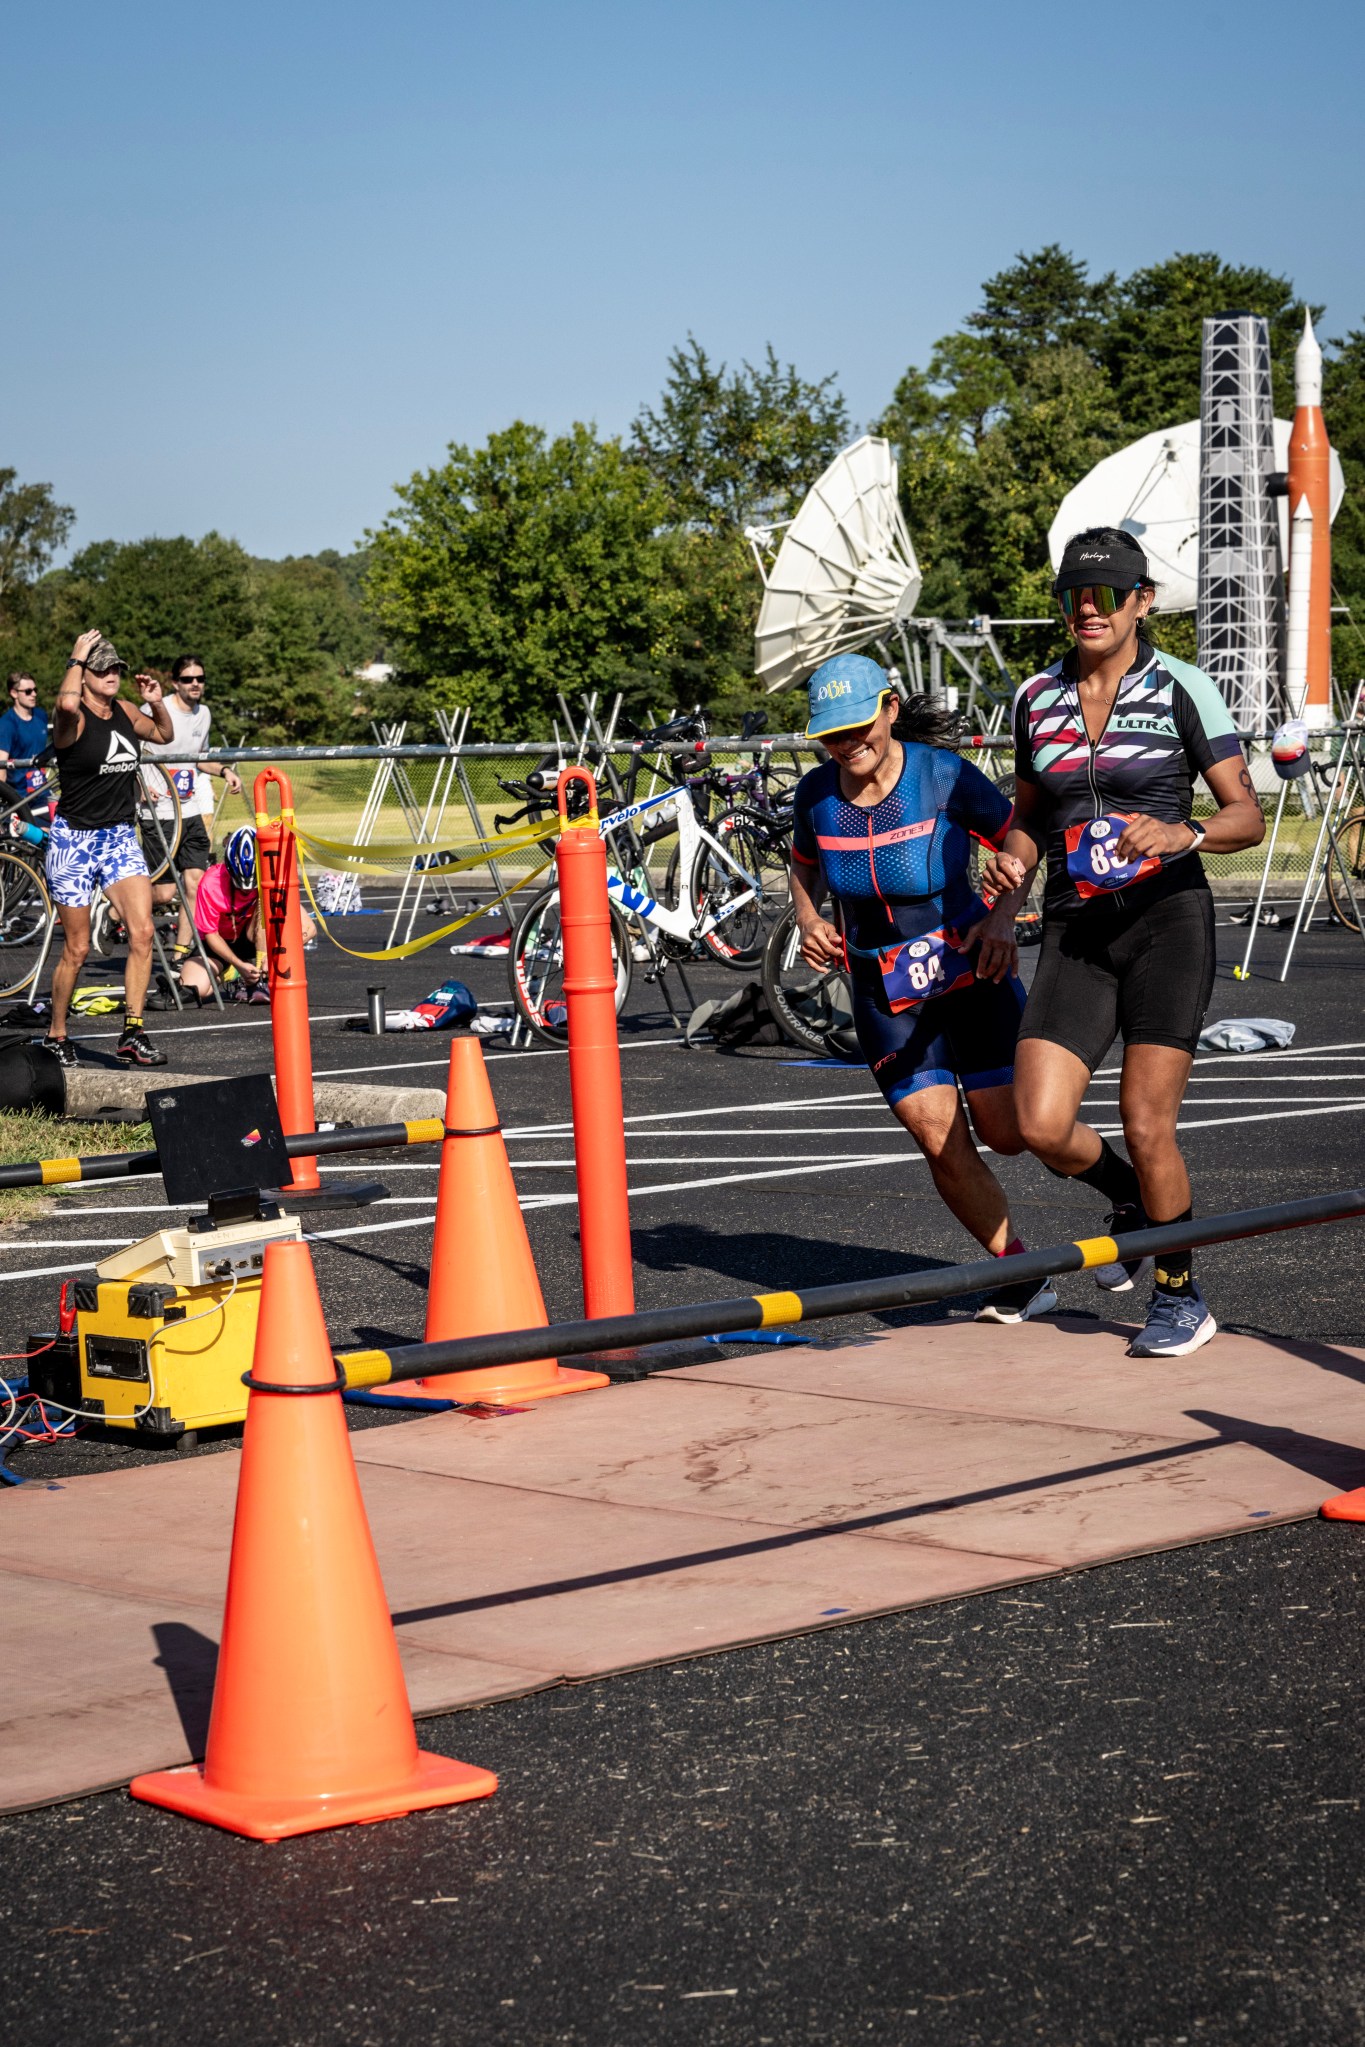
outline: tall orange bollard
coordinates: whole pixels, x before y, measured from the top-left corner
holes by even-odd
[[[258,868],[269,973],[277,1097],[283,1131],[289,1136],[312,1133],[315,1129],[309,1012],[300,907],[298,860],[292,789],[288,776],[273,767],[260,771],[254,784]],[[322,1187],[315,1156],[292,1159],[291,1192],[316,1192]],[[272,819],[267,808],[267,792],[272,782],[280,790],[280,816]]]
[[[424,1340],[430,1342],[543,1325],[548,1319],[479,1040],[461,1033],[452,1040]],[[608,1385],[611,1381],[601,1373],[562,1367],[552,1358],[520,1364],[444,1374],[419,1382],[425,1394],[460,1401],[511,1405]]]
[[[250,1837],[271,1840],[348,1823],[368,1822],[490,1795],[498,1780],[486,1770],[419,1750],[390,1614],[362,1499],[309,1251],[299,1242],[267,1246],[240,1473],[221,1646],[204,1763],[140,1776],[130,1786],[133,1796]]]
[[[561,828],[556,855],[562,932],[585,1314],[589,1319],[635,1312],[623,1111],[605,845],[599,834],[596,785],[588,770],[574,766],[559,774],[557,789]],[[585,819],[567,819],[568,787],[575,779],[587,785],[591,807]]]

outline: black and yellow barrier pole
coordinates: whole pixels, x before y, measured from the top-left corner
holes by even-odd
[[[373,1388],[435,1374],[556,1357],[625,1350],[644,1345],[918,1305],[1131,1259],[1365,1216],[1365,1189],[1351,1189],[1303,1200],[1110,1237],[1096,1237],[1014,1255],[868,1281],[816,1287],[798,1292],[775,1292],[448,1341],[342,1354],[338,1358],[339,1382],[345,1390]]]
[[[0,1188],[36,1187],[120,1179],[159,1172],[160,1160],[157,1150],[45,1160],[0,1167]],[[290,1157],[342,1154],[348,1152],[441,1143],[445,1134],[443,1118],[436,1117],[374,1126],[359,1126],[285,1136],[285,1148]]]

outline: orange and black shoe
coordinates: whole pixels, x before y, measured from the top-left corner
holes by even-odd
[[[161,1067],[167,1065],[167,1056],[154,1045],[146,1033],[141,1018],[128,1015],[116,1047],[116,1057],[143,1068]]]

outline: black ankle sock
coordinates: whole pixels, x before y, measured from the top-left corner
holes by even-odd
[[[1102,1137],[1100,1155],[1094,1165],[1077,1174],[1070,1176],[1094,1188],[1114,1207],[1134,1206],[1141,1210],[1139,1182],[1134,1168]]]
[[[1193,1293],[1192,1254],[1188,1251],[1156,1255],[1154,1263],[1154,1280],[1158,1291],[1169,1295],[1188,1296]],[[1175,1223],[1187,1222],[1192,1219],[1192,1206],[1181,1214],[1153,1227],[1169,1227]]]

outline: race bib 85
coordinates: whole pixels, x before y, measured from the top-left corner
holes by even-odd
[[[973,959],[954,945],[945,931],[939,930],[885,952],[880,957],[880,965],[889,1006],[893,1013],[900,1013],[971,982],[975,972]]]
[[[1124,827],[1133,814],[1113,813],[1067,827],[1065,834],[1067,874],[1083,899],[1118,891],[1161,868],[1159,856],[1147,856],[1125,861],[1118,859],[1117,844]]]

